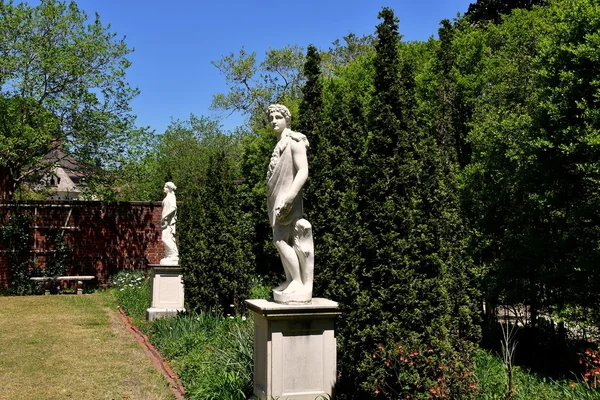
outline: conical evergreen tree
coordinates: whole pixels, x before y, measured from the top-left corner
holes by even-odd
[[[254,258],[251,245],[252,229],[248,215],[241,212],[242,197],[236,184],[232,159],[222,150],[215,150],[209,156],[205,181],[195,188],[189,190],[189,194],[183,201],[180,217],[181,225],[178,229],[180,240],[180,262],[183,268],[183,275],[187,308],[197,311],[204,310],[212,310],[231,313],[239,313],[245,310],[244,300],[249,298],[251,279],[254,273]]]
[[[306,78],[306,82],[302,88],[302,99],[299,106],[299,113],[296,125],[294,129],[310,136],[316,128],[322,108],[322,90],[323,86],[321,78],[321,58],[318,49],[313,45],[308,45],[307,52],[303,71]],[[314,152],[316,147],[314,143],[311,142],[312,151]]]
[[[437,144],[433,137],[420,129],[415,110],[416,105],[412,62],[407,51],[400,57],[400,39],[397,20],[390,9],[384,7],[379,16],[383,21],[377,28],[374,92],[369,113],[369,136],[363,156],[357,189],[360,239],[356,242],[354,254],[359,254],[361,262],[354,267],[349,289],[353,292],[352,307],[346,310],[339,330],[340,340],[344,351],[340,356],[341,379],[340,390],[342,397],[360,399],[372,396],[374,390],[386,392],[392,399],[410,394],[414,399],[429,395],[431,390],[443,391],[449,398],[470,398],[473,394],[469,389],[472,349],[468,340],[476,329],[466,323],[462,329],[452,314],[459,308],[472,317],[467,299],[454,293],[456,285],[450,274],[465,268],[462,263],[465,241],[460,231],[456,202],[444,169]],[[397,362],[402,351],[411,352],[410,360]],[[362,391],[351,390],[360,381]]]
[[[468,133],[466,121],[470,118],[470,114],[464,104],[463,94],[460,88],[456,83],[454,72],[455,55],[452,44],[455,28],[448,19],[443,19],[438,32],[439,44],[434,62],[434,70],[437,77],[437,82],[435,92],[438,107],[435,117],[435,131],[443,151],[462,167],[466,166],[469,161],[471,152],[470,144],[465,140]]]

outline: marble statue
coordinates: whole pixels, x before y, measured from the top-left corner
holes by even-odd
[[[160,265],[178,265],[179,260],[176,239],[176,230],[177,208],[175,193],[176,187],[171,181],[164,184],[164,192],[166,195],[162,203],[161,227],[162,229],[162,241],[164,246],[165,258],[160,260]]]
[[[274,300],[279,303],[302,302],[310,302],[312,298],[313,277],[314,269],[314,250],[312,228],[309,222],[302,218],[302,188],[308,177],[307,149],[309,144],[305,135],[291,130],[290,125],[291,114],[284,105],[275,104],[268,107],[267,116],[271,126],[277,136],[278,142],[272,154],[267,174],[267,205],[269,218],[273,233],[273,240],[281,258],[286,278],[285,282],[273,289]]]

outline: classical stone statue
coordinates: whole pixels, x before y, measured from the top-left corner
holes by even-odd
[[[179,260],[176,239],[176,230],[177,208],[175,193],[176,187],[171,181],[164,184],[164,192],[166,195],[162,202],[161,229],[162,227],[162,241],[164,246],[165,258],[160,260],[160,265],[178,265]]]
[[[267,115],[272,128],[277,136],[278,142],[272,154],[267,174],[267,205],[269,218],[273,231],[273,241],[279,252],[287,280],[273,290],[275,301],[280,303],[297,302],[310,302],[312,298],[313,277],[314,269],[314,249],[311,224],[302,217],[302,188],[308,177],[308,165],[306,152],[309,145],[306,136],[290,129],[291,112],[283,105],[276,104],[268,107]]]

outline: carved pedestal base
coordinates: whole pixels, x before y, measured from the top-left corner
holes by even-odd
[[[326,299],[316,298],[309,304],[301,304],[297,305],[281,304],[265,300],[246,300],[248,307],[254,314],[254,396],[258,399],[314,400],[320,396],[333,399],[336,379],[336,341],[334,332],[335,318],[340,314],[337,303]]]
[[[299,291],[289,294],[284,293],[284,291],[277,290],[273,289],[273,298],[276,303],[283,304],[304,304],[311,303],[312,299],[312,288],[308,291]]]
[[[152,294],[151,307],[146,310],[146,319],[149,321],[159,318],[170,316],[174,316],[179,312],[184,312],[184,289],[182,279],[182,269],[177,265],[170,266],[151,264],[152,271],[151,275],[152,279],[152,287],[151,292]]]
[[[161,266],[178,266],[179,264],[179,258],[177,257],[168,257],[160,260],[160,262],[159,262]]]

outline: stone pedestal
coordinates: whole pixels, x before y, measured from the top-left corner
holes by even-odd
[[[184,312],[184,290],[182,278],[182,269],[177,265],[166,265],[150,264],[152,281],[151,290],[152,296],[151,303],[151,307],[147,309],[146,318],[149,321],[162,317],[175,316],[179,312]]]
[[[265,300],[246,300],[248,307],[254,314],[254,394],[257,399],[264,400],[279,399],[296,400],[314,400],[319,396],[333,399],[336,379],[336,341],[334,332],[335,318],[340,314],[337,302],[315,297],[310,304],[281,304]]]

